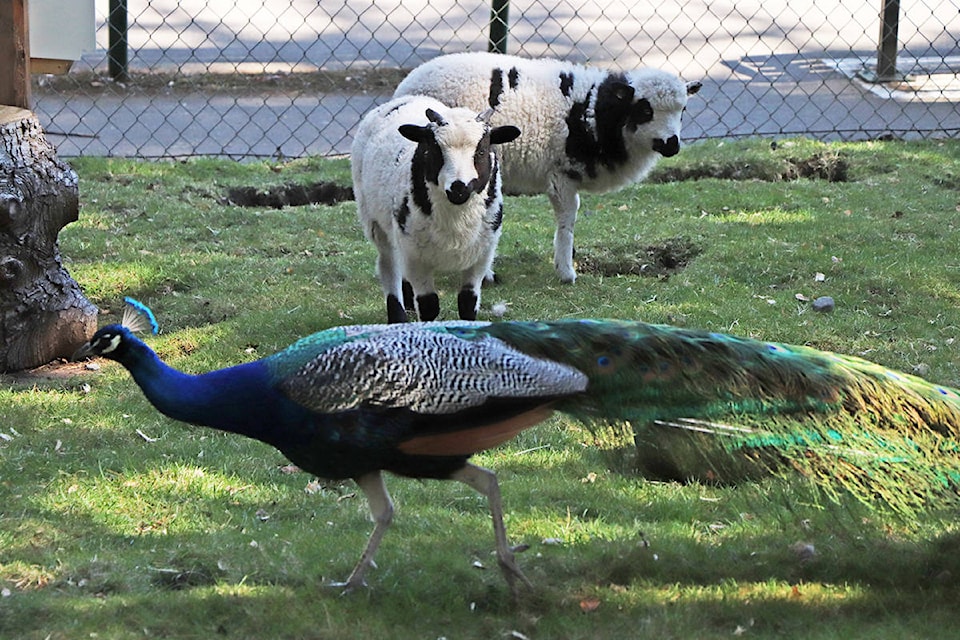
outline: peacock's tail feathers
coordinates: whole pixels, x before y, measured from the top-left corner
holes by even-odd
[[[587,373],[589,384],[586,393],[559,402],[557,407],[591,424],[628,420],[634,427],[640,457],[656,465],[673,467],[673,473],[711,479],[735,471],[739,475],[801,471],[828,491],[847,490],[870,504],[879,498],[899,512],[909,512],[953,492],[960,481],[960,393],[858,358],[813,349],[666,326],[614,321],[572,321],[561,323],[504,323],[483,329],[527,353],[561,361]],[[681,455],[669,450],[682,440],[688,441]]]

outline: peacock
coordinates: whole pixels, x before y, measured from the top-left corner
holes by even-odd
[[[123,364],[155,408],[172,419],[243,435],[272,445],[304,471],[326,479],[353,479],[365,495],[375,524],[365,548],[347,580],[335,584],[348,592],[361,587],[395,511],[382,473],[418,478],[459,480],[486,497],[493,525],[498,563],[511,590],[532,585],[518,566],[505,529],[500,490],[495,472],[469,462],[472,455],[499,445],[559,410],[590,425],[626,421],[635,426],[640,444],[649,430],[679,429],[709,434],[725,453],[744,456],[759,465],[792,469],[870,502],[879,498],[898,509],[909,509],[941,495],[953,495],[960,468],[960,396],[957,391],[853,357],[705,331],[633,321],[583,319],[550,321],[448,322],[339,326],[310,335],[265,358],[198,375],[184,374],[165,364],[135,333],[158,325],[147,307],[129,299],[123,321],[100,328],[74,358],[101,356]]]

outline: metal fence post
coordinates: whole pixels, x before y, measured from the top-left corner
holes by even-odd
[[[128,21],[127,0],[110,0],[108,11],[108,50],[107,57],[109,74],[112,79],[119,82],[125,82],[129,80],[128,52]]]
[[[873,83],[878,83],[909,80],[906,75],[898,72],[896,68],[898,43],[899,12],[900,4],[899,0],[882,0],[880,16],[881,21],[879,37],[876,68],[873,70],[865,66],[858,74],[861,79]]]
[[[490,32],[488,46],[488,51],[498,53],[506,53],[507,49],[507,40],[509,28],[508,20],[509,8],[509,0],[492,0],[490,24]]]

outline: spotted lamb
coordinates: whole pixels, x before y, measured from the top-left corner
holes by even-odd
[[[450,108],[435,99],[421,96],[408,96],[385,103],[365,115],[357,129],[352,147],[352,176],[359,218],[366,237],[376,245],[379,253],[377,271],[386,299],[388,322],[406,321],[405,308],[414,304],[421,321],[435,320],[439,313],[439,299],[434,282],[434,271],[461,271],[461,287],[458,297],[459,318],[469,320],[476,319],[483,277],[491,269],[502,228],[503,202],[498,161],[490,146],[512,141],[521,134],[517,126],[489,126],[489,108],[482,113],[461,108]]]

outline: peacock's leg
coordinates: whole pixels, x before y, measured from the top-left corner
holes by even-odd
[[[491,514],[495,536],[498,562],[511,591],[516,595],[516,579],[521,580],[529,589],[533,586],[516,564],[513,553],[509,546],[503,519],[501,496],[497,478],[493,471],[468,463],[463,468],[452,474],[451,478],[463,482],[486,496]]]
[[[381,474],[378,470],[355,479],[357,484],[366,497],[375,525],[365,548],[358,562],[345,582],[330,583],[330,587],[343,587],[343,593],[348,593],[359,587],[366,587],[364,576],[370,566],[375,566],[374,557],[382,539],[393,518],[394,507]]]

